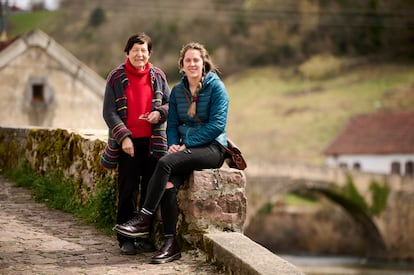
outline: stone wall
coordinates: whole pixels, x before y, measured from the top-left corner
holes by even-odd
[[[78,186],[77,193],[81,202],[94,192],[97,181],[106,177],[116,177],[115,170],[108,170],[101,167],[99,161],[100,155],[105,145],[102,132],[80,132],[61,129],[33,128],[29,129],[15,128],[0,128],[0,160],[1,166],[6,168],[15,167],[21,160],[26,159],[34,170],[40,173],[51,170],[60,170],[65,177],[71,177]],[[242,232],[244,221],[246,217],[246,200],[245,191],[246,179],[243,172],[235,169],[222,167],[224,168],[199,171],[194,172],[187,183],[179,193],[179,203],[183,217],[185,232],[181,232],[188,241],[200,241],[204,232],[217,230],[222,231],[231,231]]]
[[[242,233],[245,220],[247,203],[245,191],[246,179],[244,172],[226,167],[218,169],[210,169],[199,171],[195,171],[180,191],[178,197],[180,209],[179,234],[188,244],[201,249],[207,254],[207,258],[218,265],[229,274],[303,274],[297,268],[246,237]],[[27,160],[35,171],[41,173],[53,169],[60,169],[65,177],[71,177],[77,185],[79,199],[83,200],[94,192],[97,181],[106,177],[116,177],[115,171],[103,169],[99,164],[99,157],[105,145],[106,131],[73,131],[61,129],[33,128],[13,128],[0,126],[0,161],[1,173],[5,169],[17,167],[21,161]]]

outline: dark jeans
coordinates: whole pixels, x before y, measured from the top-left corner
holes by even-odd
[[[224,161],[224,153],[219,144],[212,144],[208,146],[194,148],[190,148],[186,150],[166,155],[159,160],[154,171],[153,175],[149,181],[147,195],[143,207],[154,214],[162,198],[165,191],[166,183],[171,180],[177,190],[189,175],[195,170],[200,170],[204,169],[217,168],[221,167]]]
[[[136,214],[138,196],[140,196],[139,202],[139,206],[141,209],[146,196],[148,183],[152,175],[158,160],[149,156],[149,138],[136,138],[132,139],[134,146],[134,158],[122,151],[119,159],[118,174],[118,204],[116,222],[117,224],[121,224],[132,218]],[[120,243],[129,239],[118,234],[117,238]]]

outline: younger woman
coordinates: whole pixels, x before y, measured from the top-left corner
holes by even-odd
[[[161,215],[163,220],[165,241],[160,250],[151,259],[151,263],[163,263],[172,261],[180,258],[181,254],[175,238],[177,219],[179,210],[176,197],[178,189],[194,170],[198,170],[221,167],[224,161],[225,153],[222,146],[227,146],[226,135],[226,125],[229,100],[225,86],[218,76],[217,71],[204,46],[198,43],[192,42],[181,48],[179,60],[179,70],[185,74],[181,81],[173,87],[169,102],[169,111],[167,121],[167,128],[168,154],[162,157],[158,162],[154,173],[149,182],[146,199],[140,213],[132,219],[122,224],[118,224],[114,229],[117,233],[130,237],[137,237],[148,236],[152,219],[159,204],[161,208]]]

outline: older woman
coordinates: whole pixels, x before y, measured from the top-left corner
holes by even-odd
[[[226,125],[229,101],[225,86],[217,74],[217,69],[210,58],[204,46],[198,43],[192,42],[183,47],[180,52],[179,62],[179,68],[184,74],[180,82],[173,87],[170,98],[167,125],[168,154],[160,159],[148,186],[147,196],[142,209],[137,216],[125,223],[117,225],[114,230],[120,234],[130,237],[139,237],[148,236],[153,215],[160,203],[164,230],[164,243],[159,252],[151,258],[151,263],[163,263],[172,261],[181,257],[180,249],[175,238],[178,213],[178,207],[176,195],[177,191],[184,181],[195,170],[221,167],[224,161],[225,153],[222,146],[227,146],[226,131]]]
[[[166,127],[165,123],[168,112],[168,102],[170,91],[166,77],[163,71],[149,62],[152,50],[152,40],[146,33],[138,33],[129,37],[124,48],[126,59],[123,63],[111,71],[107,79],[103,108],[103,117],[108,126],[109,136],[107,145],[101,157],[101,164],[105,167],[111,169],[118,168],[117,224],[126,222],[136,215],[137,203],[137,197],[140,193],[139,207],[141,207],[145,199],[147,186],[159,158],[167,154]],[[156,250],[148,239],[130,238],[118,234],[117,237],[122,254],[135,255],[139,251]]]

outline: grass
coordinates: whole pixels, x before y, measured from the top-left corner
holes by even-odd
[[[35,28],[38,28],[48,33],[54,28],[56,24],[55,24],[59,17],[61,13],[60,11],[38,11],[34,12],[27,12],[17,13],[7,17],[9,27],[8,36],[13,37],[17,35],[23,34]]]
[[[40,175],[33,171],[27,162],[14,169],[6,171],[5,175],[14,181],[17,186],[30,188],[36,201],[44,203],[49,207],[73,214],[74,216],[87,223],[92,224],[108,235],[113,235],[112,227],[115,222],[116,210],[115,201],[116,203],[115,183],[111,178],[109,182],[98,181],[96,187],[96,192],[89,196],[85,202],[80,201],[75,189],[76,184],[69,178],[64,177],[61,172],[57,170],[53,171],[47,171],[44,175]]]
[[[283,201],[286,205],[295,206],[314,206],[318,205],[317,201],[315,200],[311,200],[295,194],[289,193],[288,193],[283,196]]]
[[[286,206],[307,207],[315,207],[319,205],[321,205],[320,204],[317,199],[311,199],[297,194],[291,193],[284,193],[286,194],[281,194],[280,198],[280,202],[282,202],[282,204]],[[270,202],[266,202],[258,211],[258,214],[263,215],[271,214],[275,206],[276,205]]]
[[[228,77],[225,82],[230,98],[230,106],[228,126],[229,136],[240,146],[248,161],[262,160],[270,162],[276,161],[300,162],[320,165],[324,160],[322,151],[354,115],[386,110],[414,110],[414,65],[406,64],[385,64],[368,64],[355,67],[324,79],[305,79],[297,74],[294,69],[274,67],[253,68],[238,75]]]

